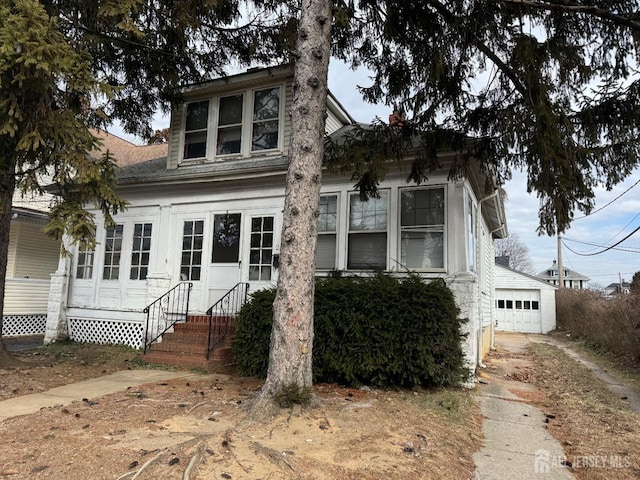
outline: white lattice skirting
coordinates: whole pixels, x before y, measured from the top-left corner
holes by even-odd
[[[3,317],[2,332],[3,336],[10,336],[33,335],[44,334],[46,329],[46,324],[47,314],[22,314],[20,315],[8,315]]]
[[[123,344],[137,349],[142,347],[142,341],[144,334],[145,325],[139,322],[135,322],[70,318],[69,321],[69,334],[71,339],[78,342],[82,342],[102,344]]]

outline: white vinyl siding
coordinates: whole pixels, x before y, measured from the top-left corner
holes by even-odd
[[[12,266],[15,278],[35,278],[49,280],[51,274],[55,272],[58,265],[60,250],[60,244],[46,236],[40,226],[16,222],[11,227],[15,234],[14,239],[16,243],[14,265]]]
[[[41,279],[7,279],[5,287],[5,299],[3,315],[40,314],[46,314],[49,293],[50,281]]]

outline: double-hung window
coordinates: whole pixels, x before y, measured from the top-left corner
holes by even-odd
[[[103,272],[103,280],[118,280],[119,276],[119,268],[122,249],[123,229],[123,225],[121,224],[112,226],[108,226],[106,230],[105,241],[105,250]]]
[[[209,104],[209,100],[187,103],[185,128],[184,155],[185,159],[206,157],[207,151],[206,152],[208,128]]]
[[[252,135],[252,151],[274,149],[278,147],[279,127],[280,97],[280,88],[277,87],[254,91]]]
[[[444,269],[444,233],[445,211],[444,188],[435,188],[421,189],[413,188],[401,190],[400,196],[401,212],[401,237],[400,242],[401,262],[404,267],[411,269]]]
[[[316,257],[316,269],[325,270],[335,269],[336,265],[337,215],[337,195],[327,195],[320,197],[318,222],[317,223],[318,236],[317,240]]]
[[[356,192],[350,195],[349,227],[348,240],[348,250],[347,269],[387,269],[387,234],[388,212],[388,191],[381,191],[378,198],[370,198],[364,202]]]
[[[236,154],[240,153],[242,148],[242,144],[243,94],[239,94],[219,98],[217,142],[216,155]]]

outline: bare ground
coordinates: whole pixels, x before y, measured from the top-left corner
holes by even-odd
[[[409,479],[473,478],[472,454],[479,446],[480,427],[473,393],[464,390],[406,391],[343,388],[336,385],[318,385],[315,392],[321,400],[320,406],[309,410],[289,409],[270,421],[261,423],[245,421],[248,404],[260,386],[260,381],[233,376],[203,374],[199,381],[172,380],[102,397],[96,402],[77,402],[69,406],[44,409],[33,415],[13,418],[0,423],[1,438],[0,475],[15,479],[213,479]],[[42,348],[19,356],[28,365],[19,369],[0,370],[0,399],[47,390],[54,386],[130,367],[140,367],[133,351],[118,348],[69,344]]]

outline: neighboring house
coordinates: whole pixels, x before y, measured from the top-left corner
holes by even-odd
[[[5,297],[2,334],[6,336],[45,334],[51,275],[56,271],[59,264],[60,252],[60,243],[53,240],[44,233],[44,228],[48,222],[48,212],[52,197],[49,193],[25,195],[17,191],[13,199],[13,204],[5,288]],[[166,156],[167,144],[144,146],[137,146],[118,137],[103,131],[93,131],[94,135],[100,138],[102,146],[90,154],[95,157],[99,156],[108,149],[117,165],[124,166],[137,162]],[[50,183],[43,177],[43,184]]]
[[[531,333],[546,333],[556,328],[556,314],[555,293],[558,287],[533,276],[510,268],[496,258],[495,286],[496,310],[496,321],[495,326],[496,330],[501,331]]]
[[[564,281],[564,288],[583,289],[587,289],[587,282],[590,281],[590,278],[576,272],[565,267],[563,267]],[[556,260],[553,260],[552,266],[536,275],[538,278],[553,285],[559,285],[559,269]]]
[[[50,302],[50,312],[46,342],[62,337],[68,329],[72,338],[95,342],[125,343],[140,348],[145,331],[145,307],[182,281],[191,282],[189,313],[202,314],[239,282],[247,282],[251,291],[274,286],[278,276],[284,191],[288,162],[293,71],[289,66],[250,71],[185,89],[184,103],[172,111],[168,157],[124,167],[119,176],[119,194],[131,204],[127,211],[115,217],[116,226],[106,226],[97,211],[99,245],[95,252],[75,252],[59,278],[60,302]],[[410,162],[391,168],[377,198],[362,202],[349,175],[323,174],[318,224],[317,275],[337,270],[359,275],[381,270],[400,273],[410,269],[430,279],[444,278],[456,295],[462,316],[469,319],[465,344],[469,364],[474,367],[488,343],[494,319],[493,237],[507,235],[503,202],[494,178],[487,176],[475,161],[466,171],[466,177],[450,181],[447,169],[458,152],[441,152],[442,170],[430,173],[428,182],[420,185],[406,183]],[[355,122],[332,95],[328,97],[326,133],[342,136]]]
[[[612,283],[605,287],[604,290],[605,295],[610,296],[618,295],[623,294],[630,294],[631,284],[623,279],[622,278],[621,282]]]

